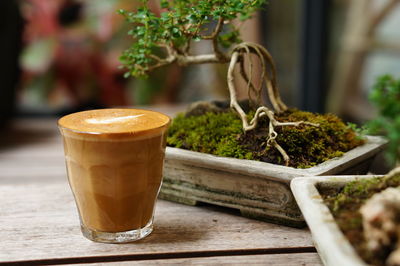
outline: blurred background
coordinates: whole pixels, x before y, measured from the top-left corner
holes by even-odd
[[[224,99],[228,97],[225,68],[218,66],[196,66],[182,69],[174,65],[158,70],[148,79],[123,78],[124,70],[119,69],[119,55],[131,42],[127,35],[129,26],[115,11],[121,8],[132,10],[137,2],[129,0],[18,0],[0,1],[0,121],[2,125],[13,116],[52,116],[80,110],[104,107],[186,103],[199,100]],[[349,121],[362,122],[374,116],[368,100],[367,96],[377,76],[391,72],[395,77],[400,77],[400,1],[394,0],[271,0],[266,9],[242,26],[243,40],[261,42],[272,54],[277,65],[279,86],[284,100],[288,105],[315,112],[334,112]],[[198,44],[195,50],[200,52],[205,48]]]

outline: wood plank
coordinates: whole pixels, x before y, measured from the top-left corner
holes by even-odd
[[[102,265],[106,266],[113,265],[117,266],[134,265],[205,265],[271,265],[294,266],[320,266],[322,263],[317,253],[297,253],[293,254],[278,254],[258,255],[236,256],[224,256],[200,258],[190,258],[174,259],[154,260],[131,261],[102,263],[96,263],[96,265]],[[78,265],[95,265],[90,263],[88,264],[75,264]]]
[[[9,147],[7,148],[0,149],[0,162],[7,159],[29,159],[36,158],[34,159],[42,158],[63,157],[63,149],[61,136],[57,136],[57,138],[53,139],[47,139],[44,141],[40,141],[36,139],[29,143],[23,143],[23,140],[15,140],[13,144],[11,141],[8,143]]]
[[[84,238],[79,231],[79,223],[72,195],[66,182],[58,182],[50,184],[0,185],[0,240],[0,262],[21,261],[28,261],[46,259],[79,258],[98,256],[110,256],[150,254],[155,257],[159,254],[190,252],[215,252],[227,250],[259,250],[297,248],[307,248],[313,250],[313,244],[308,230],[285,227],[253,220],[241,217],[229,210],[216,207],[192,207],[159,200],[157,206],[155,220],[155,230],[149,237],[135,243],[115,245],[95,243]]]
[[[60,137],[57,141],[52,141],[40,143],[33,143],[25,145],[17,145],[12,147],[12,148],[0,150],[0,184],[14,184],[21,183],[50,182],[62,180],[66,180],[66,171],[62,143]]]

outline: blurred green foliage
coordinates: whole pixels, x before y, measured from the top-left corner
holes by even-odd
[[[367,125],[371,134],[381,134],[387,137],[389,141],[387,152],[387,157],[390,163],[398,163],[400,159],[400,79],[397,80],[388,74],[383,76],[379,77],[369,96],[370,101],[376,108],[378,113],[376,118],[368,122]]]

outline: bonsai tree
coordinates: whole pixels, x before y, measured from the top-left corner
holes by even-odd
[[[297,126],[301,124],[307,124],[313,126],[318,126],[318,124],[304,121],[288,122],[279,122],[275,117],[275,113],[280,113],[288,109],[281,99],[276,79],[276,69],[270,53],[261,45],[248,42],[241,42],[238,29],[231,22],[235,19],[246,20],[250,18],[253,13],[264,5],[267,0],[231,0],[227,1],[213,0],[177,0],[171,1],[161,0],[162,11],[160,15],[155,14],[147,5],[149,0],[142,0],[142,5],[134,13],[123,10],[118,10],[134,27],[127,33],[132,36],[135,41],[121,56],[121,60],[127,70],[125,77],[133,76],[138,77],[146,76],[155,69],[175,63],[181,66],[210,63],[219,64],[228,64],[227,81],[230,97],[230,107],[234,109],[240,117],[245,132],[255,129],[260,118],[266,115],[269,119],[269,129],[267,145],[275,147],[283,157],[285,164],[289,165],[289,156],[283,148],[276,141],[277,133],[274,127],[285,126]],[[246,81],[249,100],[257,108],[251,120],[239,104],[236,91],[234,70],[237,66],[240,71],[240,77]],[[193,54],[191,50],[192,41],[207,41],[211,43],[214,52],[208,54]],[[253,71],[254,64],[251,55],[255,55],[262,70],[259,85],[255,86]],[[264,84],[273,109],[269,108],[262,103],[262,95]]]

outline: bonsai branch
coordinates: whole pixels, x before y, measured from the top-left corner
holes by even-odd
[[[202,39],[207,40],[212,40],[212,43],[214,52],[218,59],[225,61],[227,58],[225,54],[221,52],[219,48],[218,37],[223,28],[224,20],[222,17],[220,17],[217,22],[217,24],[213,31],[211,35],[207,36],[203,36]]]
[[[145,72],[150,72],[156,69],[176,62],[178,65],[183,66],[198,64],[213,63],[223,63],[228,62],[228,58],[220,58],[215,54],[193,55],[183,55],[172,51],[168,53],[167,58],[161,58],[157,56],[153,55],[149,55],[150,58],[154,60],[155,64],[148,66],[145,70]],[[139,65],[134,66],[140,69],[143,67]]]
[[[191,41],[189,41],[183,50],[178,49],[172,44],[170,45],[162,44],[158,45],[166,49],[167,57],[166,59],[156,60],[158,63],[153,66],[149,67],[149,71],[162,66],[172,63],[176,61],[180,66],[185,66],[194,64],[217,63],[229,63],[230,58],[219,49],[218,37],[222,30],[224,22],[224,18],[220,17],[211,35],[203,36],[202,35],[201,39],[206,40],[211,40],[213,48],[214,54],[191,55],[189,54],[190,46]],[[201,23],[199,23],[197,28],[194,34],[190,32],[190,35],[196,35],[200,31],[200,27]]]
[[[148,56],[156,62],[156,63],[150,66],[144,71],[149,72],[150,72],[156,69],[170,64],[176,61],[176,56],[170,55],[166,58],[161,58],[157,56],[153,55]],[[140,68],[141,67],[140,65],[136,65],[136,67]]]
[[[207,35],[202,37],[202,39],[207,40],[212,40],[217,39],[218,36],[222,29],[224,23],[224,19],[221,17],[220,17],[217,22],[217,24],[213,31],[211,35]]]
[[[156,62],[156,63],[147,67],[146,72],[150,72],[157,68],[159,68],[175,62],[180,66],[184,66],[196,64],[215,63],[229,63],[230,58],[219,49],[218,37],[223,27],[224,19],[220,17],[211,35],[205,36],[200,37],[205,40],[212,40],[212,43],[214,52],[213,54],[189,55],[190,45],[190,40],[187,44],[183,50],[179,49],[172,44],[157,43],[157,46],[164,48],[166,52],[166,58],[161,58],[155,55],[150,55],[148,56]],[[195,32],[196,35],[198,33],[199,29],[198,28]],[[141,67],[138,64],[137,67]]]
[[[177,62],[178,64],[183,66],[195,64],[212,63],[225,63],[229,61],[228,59],[224,58],[222,59],[215,54],[207,54],[203,55],[197,55],[177,56]]]

